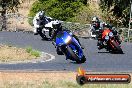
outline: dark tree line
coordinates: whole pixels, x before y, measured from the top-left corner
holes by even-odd
[[[3,21],[2,24],[2,30],[6,30],[6,13],[10,12],[14,12],[17,11],[18,7],[20,4],[20,0],[0,0],[0,4],[2,8],[1,14],[2,20]],[[22,1],[23,0],[21,0],[21,1]]]
[[[115,23],[118,23],[126,27],[128,27],[129,20],[130,8],[130,0],[100,0],[100,5],[102,9],[102,10],[108,12],[109,15],[107,16],[111,19],[109,20],[112,20],[112,18],[116,18],[112,21],[116,20],[114,21],[118,21]]]
[[[33,17],[38,11],[43,10],[46,12],[46,15],[53,17],[53,18],[65,21],[72,21],[74,17],[75,15],[76,17],[76,12],[77,14],[80,10],[81,6],[83,6],[87,4],[87,0],[40,0],[36,1],[32,6],[34,7],[31,8],[29,16]],[[32,19],[28,22],[31,23],[32,23]]]

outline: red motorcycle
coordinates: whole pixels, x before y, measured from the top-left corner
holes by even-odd
[[[117,53],[123,53],[122,49],[121,48],[120,44],[116,37],[113,33],[109,28],[106,28],[106,29],[102,31],[102,37],[101,38],[104,42],[103,41],[104,48],[108,51],[114,53],[112,52]]]

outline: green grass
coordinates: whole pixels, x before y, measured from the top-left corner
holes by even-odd
[[[62,88],[132,88],[132,85],[130,84],[85,84],[81,86],[76,83],[64,81],[61,81],[60,84]],[[57,88],[57,87],[56,86],[56,88]]]
[[[29,53],[34,56],[39,57],[40,57],[41,53],[38,51],[31,48],[33,47],[27,47],[26,49],[27,53]]]
[[[11,82],[13,83],[9,82],[4,83],[4,87],[1,87],[0,85],[0,88],[132,88],[132,84],[86,84],[82,86],[78,85],[76,82],[64,81],[61,80],[54,83],[51,83],[47,81],[44,81],[40,83],[36,82],[38,81],[34,82],[36,81],[32,82],[25,82],[27,83],[19,82]]]

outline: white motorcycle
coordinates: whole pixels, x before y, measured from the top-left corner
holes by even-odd
[[[52,21],[48,22],[50,23],[45,24],[41,32],[39,29],[39,32],[38,32],[41,37],[46,40],[49,40],[51,38],[52,34],[52,33],[53,28],[52,23],[58,20],[54,20]]]

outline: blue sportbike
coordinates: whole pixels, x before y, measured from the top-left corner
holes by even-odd
[[[66,56],[66,60],[69,59],[73,61],[76,61],[78,63],[83,63],[87,60],[86,59],[84,55],[83,51],[80,44],[79,43],[76,38],[72,36],[71,32],[64,30],[59,32],[58,32],[54,41],[56,45],[57,50],[56,48],[56,50],[58,55],[65,55]]]

